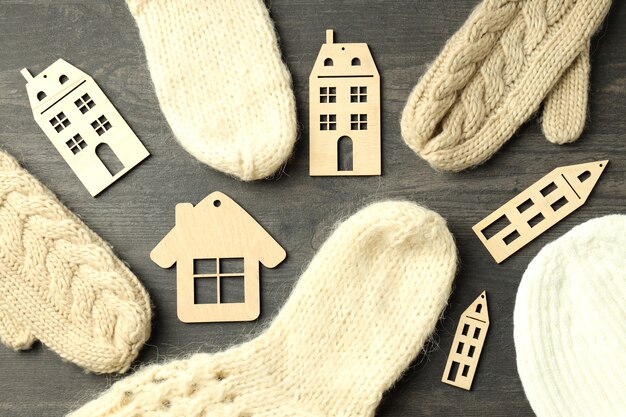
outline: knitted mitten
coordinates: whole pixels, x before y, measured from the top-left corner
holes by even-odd
[[[480,164],[490,158],[539,107],[543,100],[547,98],[544,115],[544,131],[550,141],[556,143],[570,142],[579,137],[584,126],[586,114],[589,65],[589,40],[609,10],[611,0],[484,0],[474,11],[466,23],[449,41],[441,53],[410,95],[402,116],[402,135],[409,146],[436,169],[458,171]]]
[[[514,334],[518,371],[530,404],[538,417],[600,416],[605,417],[625,416],[626,410],[626,397],[623,392],[626,385],[626,307],[624,303],[626,296],[626,259],[624,252],[626,245],[626,215],[614,215],[591,220],[574,228],[560,238],[544,247],[529,265],[521,281],[516,299],[514,315]]]
[[[244,180],[260,179],[272,175],[284,164],[292,152],[297,132],[295,106],[290,74],[282,61],[275,31],[263,0],[126,0],[137,23],[145,48],[149,67],[161,108],[179,142],[194,157],[216,169]]]
[[[300,279],[290,298],[268,330],[254,340],[217,354],[200,354],[165,365],[151,366],[115,384],[106,394],[74,413],[71,417],[138,416],[220,416],[224,417],[261,416],[307,417],[336,416],[371,416],[383,394],[416,356],[433,330],[449,295],[456,267],[456,251],[453,239],[443,219],[435,213],[409,202],[382,202],[365,208],[341,224],[322,247]]]
[[[117,259],[105,242],[90,230],[47,189],[18,165],[12,157],[0,151],[0,340],[6,345],[16,350],[27,349],[38,339],[65,359],[95,373],[125,372],[149,336],[150,330],[151,310],[148,295],[135,277],[121,261]]]

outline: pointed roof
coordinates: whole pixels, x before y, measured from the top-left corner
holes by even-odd
[[[169,268],[179,260],[194,259],[209,254],[213,257],[243,257],[254,256],[266,267],[273,268],[284,260],[286,256],[286,252],[257,221],[228,196],[220,192],[213,192],[195,206],[189,203],[181,203],[176,206],[176,225],[159,243],[152,251],[150,256],[153,261],[163,268]]]
[[[486,291],[483,291],[474,301],[463,313],[463,317],[485,323],[485,324],[489,324],[489,318]]]

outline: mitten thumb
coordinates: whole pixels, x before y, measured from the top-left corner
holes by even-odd
[[[590,69],[589,56],[589,43],[581,53],[558,81],[546,98],[543,113],[543,132],[549,141],[556,144],[563,144],[573,142],[579,138],[584,128],[586,117],[589,84],[588,83]]]
[[[27,329],[16,320],[15,320],[11,314],[1,309],[0,310],[0,342],[1,342],[8,347],[15,350],[22,350],[30,348],[37,338]]]

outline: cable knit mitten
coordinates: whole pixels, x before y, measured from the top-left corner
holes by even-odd
[[[297,132],[295,105],[289,72],[282,60],[275,31],[263,0],[126,0],[138,26],[144,44],[149,67],[161,108],[175,135],[183,147],[197,159],[220,171],[247,181],[271,176],[285,164],[293,149]]]
[[[576,227],[555,241],[545,246],[529,265],[522,278],[516,298],[514,314],[514,337],[518,372],[530,404],[538,417],[570,417],[574,416],[621,417],[626,416],[626,303],[626,215],[612,215],[590,220]]]
[[[268,330],[252,341],[220,353],[195,355],[188,359],[149,367],[117,383],[104,395],[71,415],[77,417],[131,416],[136,417],[212,416],[233,417],[283,416],[288,417],[372,416],[383,394],[417,355],[434,329],[448,298],[456,267],[456,247],[444,220],[435,213],[409,202],[383,202],[366,207],[340,225],[321,248],[297,284],[290,298]]]
[[[151,309],[148,295],[131,271],[114,255],[108,245],[59,202],[55,196],[32,176],[20,167],[12,157],[0,151],[0,341],[15,350],[28,349],[37,339],[56,352],[64,359],[95,373],[125,372],[150,334]]]
[[[401,127],[405,143],[437,169],[448,171],[459,171],[482,163],[491,157],[539,107],[545,99],[543,126],[547,139],[554,143],[566,143],[577,139],[583,131],[586,117],[589,69],[589,41],[610,9],[611,0],[484,0],[474,11],[462,28],[450,39],[439,56],[411,93],[403,113]]]

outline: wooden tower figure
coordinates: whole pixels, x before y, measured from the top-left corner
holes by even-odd
[[[609,161],[606,160],[560,167],[552,171],[472,227],[475,233],[491,254],[496,262],[500,263],[516,252],[584,204],[601,176]]]
[[[476,370],[489,325],[489,318],[487,304],[486,292],[484,290],[477,299],[464,311],[459,322],[443,376],[442,382],[451,385],[468,390],[470,390]]]
[[[94,197],[147,157],[149,153],[99,87],[90,76],[60,58],[34,78],[26,68],[20,71],[27,81],[26,88],[35,120],[90,193]]]
[[[309,79],[310,121],[310,176],[360,176],[381,174],[381,144],[380,77],[367,43],[334,43],[333,30],[328,30],[326,42],[322,46]]]

